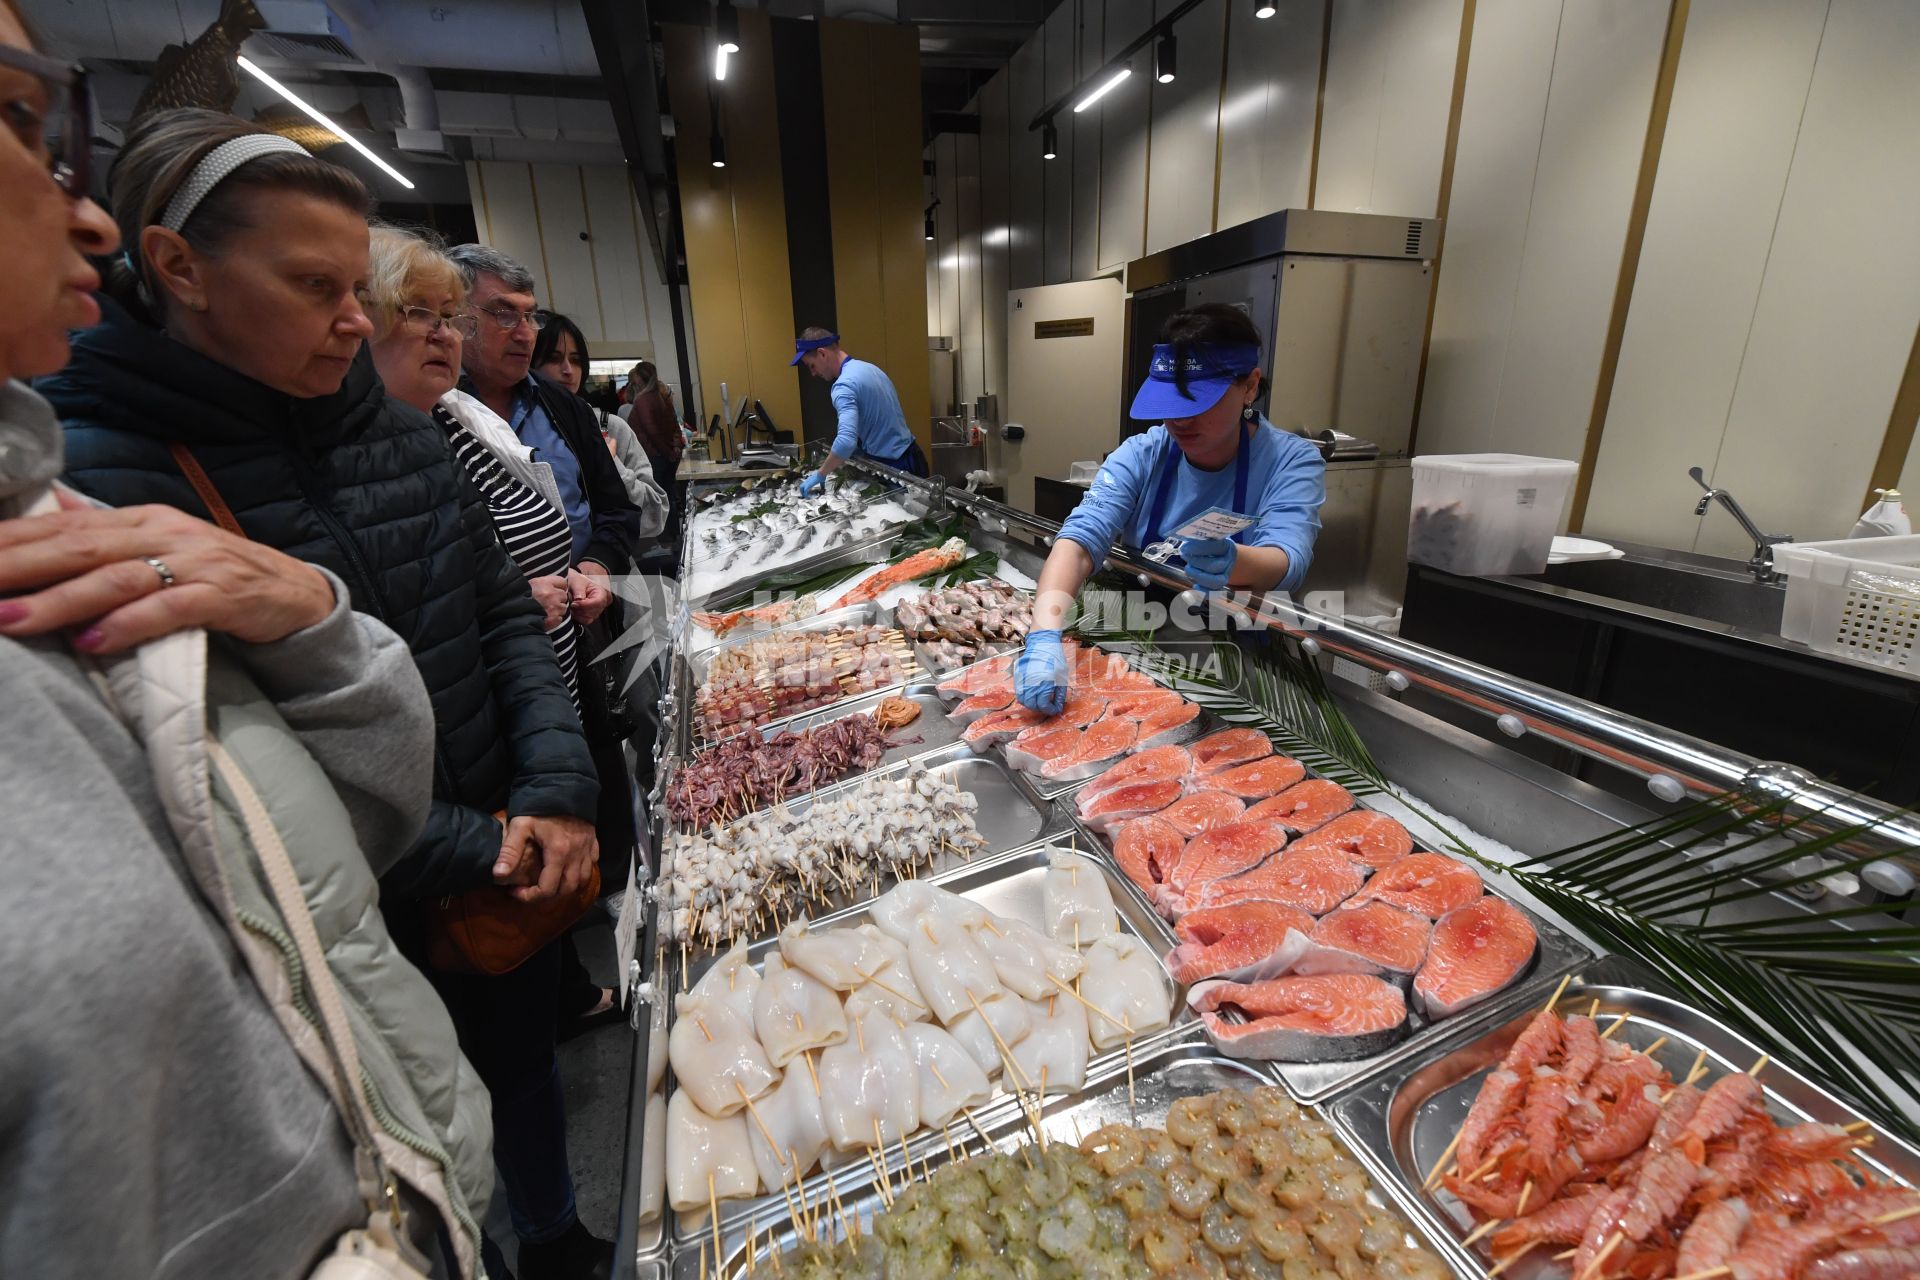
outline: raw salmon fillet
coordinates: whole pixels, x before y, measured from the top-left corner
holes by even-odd
[[[1158,813],[1181,799],[1184,792],[1184,784],[1178,779],[1166,781],[1138,783],[1112,789],[1102,794],[1082,809],[1082,819],[1096,831],[1109,831],[1114,824],[1148,814]],[[1177,832],[1184,841],[1189,833]]]
[[[1251,800],[1270,796],[1293,787],[1305,777],[1304,765],[1288,757],[1272,755],[1259,760],[1207,775],[1198,784],[1206,789],[1223,791]]]
[[[1434,927],[1428,958],[1414,979],[1414,998],[1419,1011],[1431,1018],[1443,1018],[1485,1000],[1511,984],[1525,971],[1536,950],[1537,936],[1531,921],[1519,910],[1498,896],[1488,895],[1447,913]]]
[[[1378,872],[1357,897],[1355,905],[1378,901],[1436,920],[1453,910],[1471,903],[1482,895],[1483,885],[1478,872],[1459,860],[1436,853],[1421,852],[1399,859]]]
[[[1258,975],[1259,963],[1277,951],[1290,931],[1310,930],[1314,919],[1305,912],[1273,902],[1251,902],[1228,907],[1197,911],[1184,916],[1174,928],[1180,944],[1166,956],[1166,967],[1176,982],[1186,984],[1225,975],[1236,981],[1251,981]]]
[[[1122,719],[1108,719],[1094,722],[1081,731],[1077,748],[1046,763],[1041,770],[1044,777],[1055,778],[1074,770],[1121,756],[1131,749],[1138,737],[1138,725],[1134,721]]]
[[[1084,690],[1105,696],[1126,692],[1160,691],[1160,686],[1149,677],[1132,669],[1124,657],[1089,647],[1072,656],[1070,688],[1075,691]]]
[[[1311,779],[1298,783],[1255,805],[1248,812],[1248,819],[1279,821],[1297,833],[1310,832],[1353,808],[1356,803],[1353,796],[1337,784],[1323,779]]]
[[[1027,728],[1047,722],[1049,718],[1042,713],[1016,704],[1004,710],[989,713],[967,725],[961,732],[962,739],[978,751],[1008,740]]]
[[[1006,744],[1007,761],[1015,767],[1030,772],[1038,772],[1048,763],[1073,753],[1079,749],[1082,730],[1072,725],[1061,725],[1048,721],[1025,729]]]
[[[1014,694],[1011,682],[1007,681],[966,697],[947,713],[951,718],[958,719],[970,718],[1009,708],[1013,704]]]
[[[1371,811],[1361,810],[1343,814],[1328,821],[1300,840],[1301,847],[1332,849],[1362,865],[1377,869],[1388,866],[1406,857],[1413,849],[1413,839],[1402,824],[1389,816]]]
[[[1141,719],[1160,709],[1186,702],[1181,694],[1157,686],[1149,690],[1109,693],[1108,714]]]
[[[1357,906],[1342,907],[1322,917],[1312,928],[1309,936],[1317,944],[1357,955],[1393,973],[1411,974],[1417,971],[1428,954],[1432,925],[1426,918],[1377,901]]]
[[[1011,673],[1018,653],[1010,653],[965,668],[941,681],[935,687],[944,694],[968,696],[984,692],[1003,683],[1011,690]]]
[[[1160,744],[1172,743],[1191,736],[1196,732],[1201,708],[1196,704],[1182,699],[1178,703],[1161,706],[1139,717],[1139,741]]]
[[[1146,782],[1174,781],[1184,778],[1191,771],[1192,759],[1186,748],[1175,745],[1139,751],[1114,765],[1086,785],[1079,793],[1077,801],[1083,817],[1093,799],[1119,787]]]
[[[1168,806],[1159,816],[1190,838],[1209,828],[1237,820],[1245,808],[1244,802],[1238,798],[1223,792],[1207,791],[1189,795]]]
[[[1114,838],[1113,855],[1122,872],[1152,901],[1156,899],[1173,865],[1178,861],[1187,841],[1179,832],[1155,816],[1150,815],[1132,819],[1120,824]]]
[[[1196,773],[1213,773],[1272,754],[1272,745],[1265,735],[1256,730],[1245,728],[1231,728],[1210,735],[1191,745]]]
[[[1355,893],[1364,881],[1364,872],[1352,862],[1329,850],[1309,850],[1302,852],[1289,849],[1241,875],[1203,883],[1188,895],[1188,904],[1193,910],[1257,900],[1278,902],[1318,915],[1329,912]]]
[[[1286,976],[1252,984],[1208,983],[1190,998],[1194,1008],[1201,1012],[1208,1035],[1220,1051],[1231,1057],[1301,1061],[1329,1061],[1368,1056],[1384,1049],[1404,1032],[1406,1003],[1400,989],[1380,979],[1361,975]],[[1241,1025],[1223,1021],[1217,1010],[1237,1009],[1250,1019]]]
[[[1286,844],[1289,834],[1280,824],[1239,820],[1209,829],[1197,835],[1188,843],[1166,878],[1166,891],[1177,908],[1193,889],[1208,882],[1240,874],[1252,869]]]

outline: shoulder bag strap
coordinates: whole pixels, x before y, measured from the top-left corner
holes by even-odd
[[[177,466],[187,479],[218,526],[230,533],[243,538],[247,536],[234,514],[203,467],[185,445],[176,442],[169,445],[169,450]]]

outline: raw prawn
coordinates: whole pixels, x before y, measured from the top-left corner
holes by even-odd
[[[894,586],[952,568],[967,557],[966,541],[955,536],[936,548],[926,549],[876,573],[841,596],[831,607],[839,608],[873,601]]]

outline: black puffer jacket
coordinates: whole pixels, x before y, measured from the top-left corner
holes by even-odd
[[[116,507],[158,502],[211,518],[168,449],[176,441],[190,449],[251,538],[332,570],[348,584],[356,609],[381,619],[408,643],[432,698],[437,724],[435,804],[421,841],[382,881],[388,895],[429,897],[489,883],[502,836],[493,812],[595,819],[598,782],[589,751],[527,583],[496,538],[485,504],[450,456],[444,435],[428,416],[387,397],[364,349],[336,395],[308,400],[290,398],[188,349],[103,299],[106,321],[76,338],[69,367],[37,385],[64,421],[69,482]]]

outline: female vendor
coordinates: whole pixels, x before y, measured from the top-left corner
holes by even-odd
[[[1066,521],[1039,577],[1031,632],[1015,669],[1015,690],[1022,705],[1051,714],[1063,708],[1070,670],[1060,642],[1069,605],[1115,541],[1150,548],[1216,508],[1252,518],[1253,524],[1230,535],[1178,538],[1178,552],[1189,578],[1204,589],[1297,590],[1312,557],[1325,492],[1323,459],[1313,443],[1277,429],[1253,408],[1261,386],[1259,333],[1244,313],[1224,304],[1205,304],[1176,313],[1164,323],[1146,380],[1131,405],[1131,418],[1163,423],[1128,439],[1106,459],[1088,492]]]

